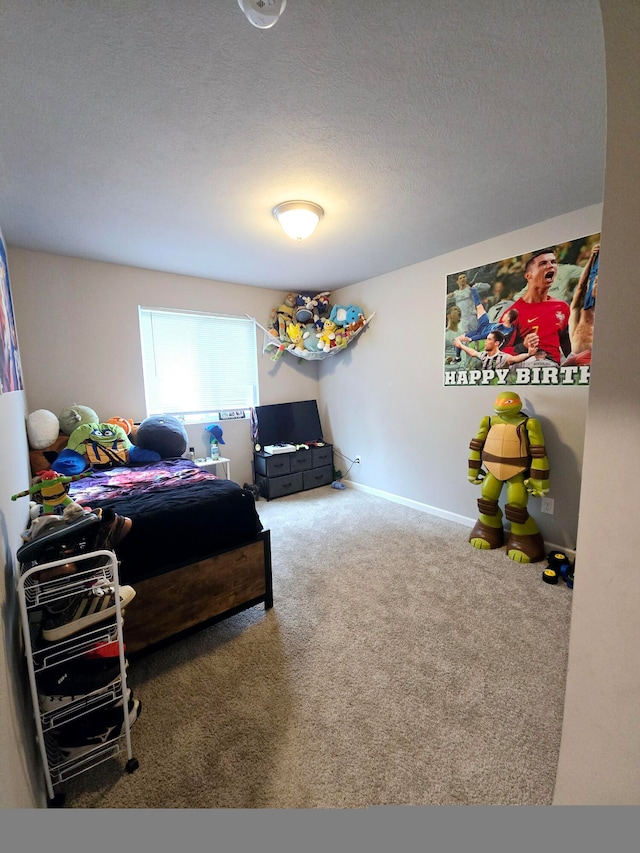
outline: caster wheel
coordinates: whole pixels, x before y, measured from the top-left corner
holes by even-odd
[[[132,758],[127,761],[126,768],[127,772],[131,774],[137,770],[139,766],[139,762],[136,758]]]
[[[553,569],[557,569],[566,564],[568,565],[570,561],[568,557],[564,552],[558,551],[553,551],[548,556],[548,563],[549,567]]]
[[[65,801],[65,793],[59,792],[54,795],[48,802],[48,808],[63,808]]]
[[[556,570],[552,568],[546,568],[542,574],[542,578],[545,583],[554,585],[558,583],[559,578],[558,574]]]

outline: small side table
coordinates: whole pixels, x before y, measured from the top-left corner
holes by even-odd
[[[214,474],[216,473],[217,466],[221,464],[225,466],[225,478],[230,480],[230,458],[222,457],[215,459],[208,457],[206,458],[199,458],[195,460],[195,464],[199,467],[207,470],[211,469]]]

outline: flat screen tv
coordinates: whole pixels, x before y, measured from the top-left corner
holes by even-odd
[[[283,443],[296,445],[309,443],[317,441],[323,441],[322,431],[316,399],[295,402],[260,406],[256,406],[257,434],[257,440],[263,447]]]

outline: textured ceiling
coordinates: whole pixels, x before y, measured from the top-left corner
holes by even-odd
[[[281,19],[268,31],[252,27],[234,0],[6,0],[0,4],[0,226],[9,245],[257,286],[333,290],[602,200],[605,127],[604,50],[599,2],[588,0],[289,0]],[[270,213],[274,205],[295,197],[320,203],[326,212],[313,237],[299,244],[286,237]]]

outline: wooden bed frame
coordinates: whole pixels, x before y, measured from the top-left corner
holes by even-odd
[[[204,560],[183,566],[144,580],[130,582],[137,594],[127,608],[124,621],[124,637],[128,655],[135,655],[155,648],[262,603],[266,611],[273,606],[270,530],[263,530],[255,541],[234,549],[223,551]]]

